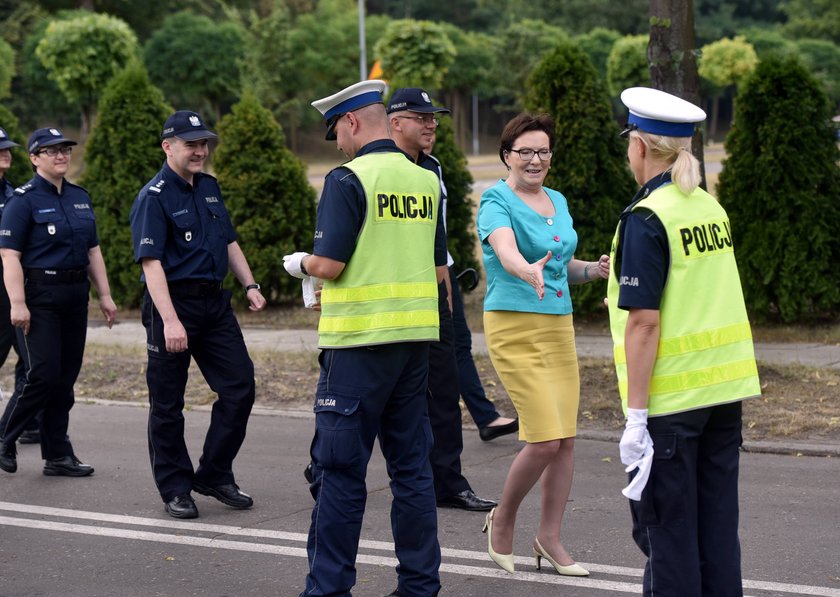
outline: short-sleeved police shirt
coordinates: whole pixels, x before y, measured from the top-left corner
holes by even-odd
[[[327,174],[317,210],[316,225],[313,254],[345,263],[349,261],[353,253],[366,216],[367,202],[366,194],[357,176],[346,167],[338,167]],[[446,239],[442,213],[439,213],[436,232],[434,257],[436,266],[443,266],[447,264]],[[369,153],[386,152],[401,152],[392,140],[383,139],[371,142],[360,149],[356,158]]]
[[[6,204],[11,200],[14,195],[14,187],[4,176],[0,180],[0,217],[2,217],[2,212]]]
[[[160,261],[169,282],[183,280],[223,281],[228,271],[228,245],[237,238],[222,198],[220,187],[213,176],[203,173],[196,173],[191,185],[164,163],[162,169],[141,190],[132,207],[130,216],[135,260],[139,262],[147,258]]]
[[[619,292],[618,307],[622,309],[659,309],[668,274],[670,257],[668,241],[665,229],[658,217],[652,211],[642,208],[631,212],[633,206],[658,188],[667,184],[672,184],[670,170],[655,177],[646,183],[636,195],[628,208],[622,213],[619,231],[619,242],[615,266],[621,277],[638,280],[638,285],[621,285]]]
[[[8,248],[21,253],[21,264],[24,268],[70,270],[86,269],[89,264],[88,251],[99,244],[94,213],[90,198],[86,190],[64,180],[60,194],[54,184],[36,174],[28,183],[16,189],[14,198],[5,205],[0,223],[0,248]]]

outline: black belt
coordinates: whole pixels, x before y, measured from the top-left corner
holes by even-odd
[[[87,269],[62,270],[42,269],[32,269],[26,268],[24,272],[27,279],[36,281],[56,284],[73,283],[77,283],[87,280],[88,276]]]
[[[168,283],[170,294],[171,296],[188,297],[197,297],[212,296],[218,294],[221,290],[221,283],[217,282],[190,280],[179,280]]]

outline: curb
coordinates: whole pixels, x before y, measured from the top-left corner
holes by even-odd
[[[825,444],[798,442],[787,443],[763,441],[744,441],[741,448],[743,452],[750,453],[784,455],[800,457],[812,457],[835,458],[840,457],[840,444]],[[314,413],[308,409],[280,409],[255,406],[251,414],[255,416],[278,416],[299,419],[314,419]],[[613,443],[617,446],[622,434],[614,431],[580,430],[575,438],[580,439]],[[144,402],[127,402],[84,397],[78,397],[76,403],[112,406],[141,408],[148,409],[149,405]],[[204,405],[190,406],[184,410],[193,410],[203,412],[208,412],[212,410],[212,405]],[[462,427],[462,429],[471,431],[475,430],[474,425]]]

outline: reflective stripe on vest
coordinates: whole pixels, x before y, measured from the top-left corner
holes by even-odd
[[[655,363],[649,386],[649,416],[664,415],[738,400],[761,394],[751,333],[729,233],[729,222],[725,212],[711,195],[699,189],[687,197],[673,183],[658,189],[634,207],[650,209],[659,217],[667,234],[670,252],[669,273],[660,306],[660,336]],[[628,385],[624,337],[628,312],[618,308],[619,280],[612,271],[608,285],[610,319],[614,345],[614,357],[622,406],[626,413]],[[614,264],[618,238],[617,229],[610,258]]]
[[[375,345],[395,342],[439,340],[438,290],[434,259],[434,244],[438,213],[440,184],[435,174],[413,164],[401,153],[368,153],[344,165],[355,173],[366,192],[366,215],[353,254],[337,280],[325,281],[321,296],[322,310],[319,325],[319,347],[326,348]]]

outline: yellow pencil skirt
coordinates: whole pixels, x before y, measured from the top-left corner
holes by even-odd
[[[498,375],[513,403],[519,418],[519,439],[531,443],[575,437],[580,387],[579,372],[572,315],[559,315],[506,311],[485,311],[484,316],[485,338],[491,360]]]

